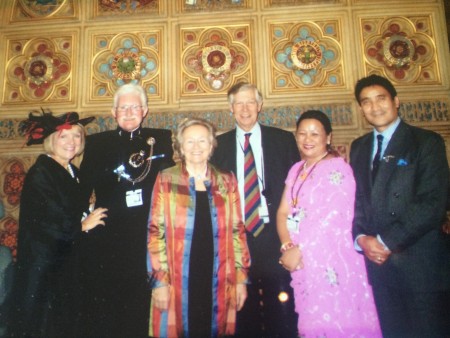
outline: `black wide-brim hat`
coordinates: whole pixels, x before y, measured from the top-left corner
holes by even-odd
[[[42,144],[45,138],[57,131],[61,131],[64,129],[70,129],[74,125],[78,124],[84,126],[93,121],[96,117],[89,117],[80,119],[77,112],[68,112],[58,116],[54,116],[50,111],[46,112],[42,109],[42,113],[38,111],[33,111],[29,113],[28,119],[23,121],[19,129],[25,134],[27,140],[26,144],[29,146],[35,144]]]

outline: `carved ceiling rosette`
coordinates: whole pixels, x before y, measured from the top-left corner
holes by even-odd
[[[368,74],[375,73],[380,73],[396,82],[428,84],[433,84],[440,83],[437,55],[429,17],[422,16],[409,18],[403,17],[377,18],[365,19],[361,21],[361,26],[366,70]]]
[[[51,102],[65,102],[70,101],[70,92],[72,83],[71,69],[73,37],[69,36],[60,36],[52,38],[39,38],[27,40],[21,39],[13,40],[9,40],[7,44],[8,51],[11,56],[7,63],[6,76],[6,86],[2,102],[9,103],[38,102],[46,101]]]
[[[214,94],[225,91],[233,84],[240,80],[247,81],[252,81],[251,63],[248,30],[247,26],[233,27],[186,29],[182,31],[183,42],[183,46],[181,62],[182,76],[182,96],[189,96],[209,93]]]
[[[270,28],[272,36],[271,44],[273,69],[272,70],[272,85],[275,91],[289,92],[301,88],[338,88],[344,86],[343,66],[339,26],[338,21],[326,21],[322,22],[304,22],[296,24],[288,23],[282,23],[272,24]]]
[[[91,85],[91,97],[95,99],[110,99],[117,88],[126,83],[137,83],[143,86],[146,90],[149,98],[161,98],[160,71],[160,65],[163,54],[159,48],[160,38],[160,31],[155,32],[114,34],[100,34],[94,37],[96,49],[93,52],[92,62],[93,66],[93,73]]]

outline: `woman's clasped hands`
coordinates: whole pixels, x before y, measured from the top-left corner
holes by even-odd
[[[280,258],[279,263],[287,270],[291,272],[302,269],[304,266],[302,253],[298,245],[295,245],[285,250]]]
[[[169,306],[170,297],[170,293],[169,286],[160,286],[162,287],[154,288],[152,291],[152,302],[154,302],[155,306],[161,311],[167,311]]]

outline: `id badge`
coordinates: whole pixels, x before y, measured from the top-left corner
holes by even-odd
[[[142,189],[136,189],[138,190],[127,191],[126,194],[126,202],[128,207],[132,207],[139,206],[143,205],[142,194]]]
[[[299,232],[299,226],[300,220],[298,216],[294,216],[291,214],[290,216],[289,214],[287,221],[287,225],[288,231],[294,233],[298,234]]]
[[[258,209],[260,219],[262,219],[265,224],[268,224],[270,221],[267,205],[265,203],[264,205],[262,204]]]

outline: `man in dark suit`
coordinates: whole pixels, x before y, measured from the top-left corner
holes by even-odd
[[[258,185],[261,199],[258,203],[258,214],[261,226],[258,230],[249,231],[247,219],[247,239],[251,257],[250,279],[251,283],[248,287],[248,297],[243,308],[237,315],[237,336],[242,337],[296,337],[297,331],[297,317],[294,310],[293,291],[289,284],[291,279],[289,273],[280,266],[279,261],[281,244],[276,231],[276,215],[284,186],[284,181],[291,166],[300,159],[299,153],[293,133],[276,128],[262,125],[257,122],[263,103],[261,94],[254,85],[246,83],[238,83],[228,91],[228,100],[231,111],[234,115],[236,122],[236,128],[217,137],[218,145],[210,162],[224,169],[234,172],[238,180],[243,217],[245,221],[244,158],[245,134],[251,133],[249,140],[253,152],[256,166]]]
[[[450,306],[450,251],[441,228],[446,206],[448,179],[448,166],[444,142],[441,136],[433,132],[408,125],[398,115],[399,99],[393,85],[384,77],[372,75],[358,81],[355,88],[355,95],[364,117],[374,128],[373,132],[356,139],[351,146],[350,159],[357,185],[355,215],[353,223],[353,233],[356,248],[364,254],[369,280],[372,287],[381,326],[384,337],[450,337],[448,310]]]
[[[87,138],[84,157],[80,168],[81,172],[80,179],[86,192],[87,198],[94,192],[96,207],[104,207],[108,209],[105,227],[98,227],[82,235],[81,246],[83,276],[82,283],[84,292],[83,303],[83,319],[80,324],[82,337],[147,337],[150,301],[150,293],[147,278],[147,226],[152,190],[157,175],[159,171],[174,164],[170,130],[142,128],[141,123],[148,112],[146,92],[139,85],[127,84],[119,88],[115,94],[112,112],[118,124],[118,129],[92,135]]]

